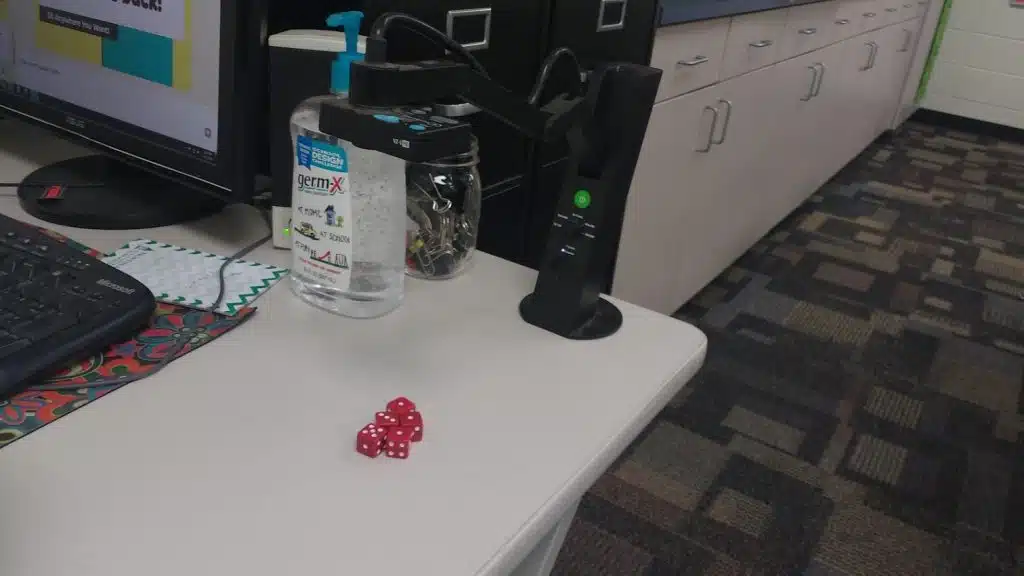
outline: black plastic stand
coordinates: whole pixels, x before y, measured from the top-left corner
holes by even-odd
[[[642,66],[615,64],[593,72],[586,99],[592,115],[570,130],[567,136],[570,151],[566,171],[533,292],[520,303],[520,315],[527,322],[569,339],[590,340],[611,336],[622,326],[623,316],[613,304],[601,297],[601,290],[615,257],[627,197],[660,80],[662,71]]]
[[[93,155],[66,160],[42,167],[25,178],[17,190],[22,208],[32,216],[51,223],[81,228],[110,230],[141,229],[172,225],[201,218],[218,212],[225,206],[225,202],[125,164],[107,156]]]
[[[533,292],[519,303],[519,313],[526,322],[568,339],[591,340],[612,335],[623,325],[622,313],[612,304],[601,298],[601,289],[614,261],[625,204],[663,71],[633,64],[610,64],[591,71],[585,91],[574,73],[575,89],[557,94],[541,106],[538,100],[557,60],[573,56],[571,51],[559,49],[546,58],[533,95],[524,101],[483,74],[480,64],[449,37],[424,22],[402,14],[382,15],[373,25],[367,44],[366,59],[351,63],[348,105],[324,104],[321,117],[322,131],[371,149],[416,162],[411,153],[428,133],[462,151],[451,121],[410,119],[413,111],[424,104],[458,96],[528,136],[535,144],[567,139],[570,154]],[[459,62],[437,60],[397,64],[388,60],[387,30],[395,21],[459,55]],[[385,118],[380,115],[381,108],[393,109]],[[391,127],[382,133],[381,121]]]
[[[576,319],[573,326],[558,325],[559,319],[540,306],[535,305],[534,294],[529,294],[520,302],[519,311],[522,318],[529,323],[569,339],[576,340],[595,340],[609,336],[617,332],[623,322],[622,312],[612,303],[602,298],[598,299],[592,310],[586,312]]]

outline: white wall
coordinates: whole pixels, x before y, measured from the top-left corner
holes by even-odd
[[[1011,7],[1009,0],[954,0],[945,33],[922,107],[1024,129],[1024,9]]]

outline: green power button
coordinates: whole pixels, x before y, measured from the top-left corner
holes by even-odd
[[[592,199],[591,195],[588,190],[580,189],[575,192],[573,201],[575,206],[580,209],[585,209],[590,206]]]

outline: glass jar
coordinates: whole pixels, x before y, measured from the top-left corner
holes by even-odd
[[[478,168],[478,147],[475,139],[466,153],[429,162],[408,164],[406,171],[407,195],[407,240],[406,273],[413,277],[428,279],[445,279],[454,277],[466,269],[475,251],[480,218],[482,189]]]

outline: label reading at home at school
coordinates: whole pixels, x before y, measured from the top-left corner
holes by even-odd
[[[292,227],[294,272],[324,285],[343,290],[349,289],[351,276],[352,240],[353,227],[347,156],[343,148],[301,135],[297,140],[293,188],[293,212]]]

